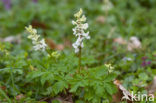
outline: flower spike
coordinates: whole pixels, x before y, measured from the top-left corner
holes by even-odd
[[[86,18],[84,14],[83,16],[83,11],[81,8],[80,11],[74,15],[76,17],[76,21],[72,21],[72,24],[75,25],[76,25],[74,29],[73,27],[73,34],[77,37],[78,37],[75,43],[74,42],[72,46],[75,48],[75,53],[78,53],[80,50],[80,48],[83,48],[83,40],[86,39],[90,39],[89,32],[85,32],[85,29],[86,31],[88,27],[88,23],[82,23],[86,21]]]
[[[32,27],[30,24],[29,27],[25,27],[26,29],[26,30],[31,34],[27,37],[32,40],[32,44],[35,46],[33,46],[34,50],[37,50],[35,51],[40,50],[45,51],[45,50],[47,46],[44,39],[40,40],[39,39],[40,35],[37,35],[37,30],[32,28]]]

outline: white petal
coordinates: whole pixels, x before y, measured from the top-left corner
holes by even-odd
[[[72,20],[72,24],[74,25],[78,24],[76,22]]]
[[[37,45],[33,46],[33,47],[35,51],[40,50],[41,46],[40,48],[40,45]]]
[[[76,28],[73,28],[75,29],[71,29],[73,30],[73,34],[76,35],[77,31],[76,33]]]
[[[85,47],[84,46],[83,41],[81,44],[81,48]]]
[[[77,48],[77,45],[74,43],[71,45],[75,48]]]
[[[37,30],[36,29],[32,29],[34,34],[37,34]]]
[[[85,31],[88,27],[88,23],[86,23],[82,25],[82,27]]]
[[[40,42],[43,47],[46,47],[47,46],[44,39],[43,38]]]
[[[75,53],[78,53],[79,52],[79,48],[76,48],[75,51]]]
[[[85,33],[83,33],[83,35],[86,39],[90,39],[89,32]]]

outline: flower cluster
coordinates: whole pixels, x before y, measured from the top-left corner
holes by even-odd
[[[114,67],[110,64],[105,64],[105,65],[108,69],[109,73],[112,73],[114,71]]]
[[[54,52],[53,52],[47,56],[57,58],[60,56],[60,53],[56,51]]]
[[[75,53],[78,53],[81,47],[82,49],[83,47],[83,40],[86,39],[90,39],[89,32],[85,32],[85,31],[88,27],[88,23],[83,23],[86,21],[86,17],[83,15],[82,14],[83,12],[81,8],[80,11],[74,15],[76,19],[76,21],[72,21],[72,24],[75,25],[76,25],[74,29],[73,27],[73,34],[77,37],[78,37],[75,43],[74,42],[72,46],[75,48]]]
[[[5,49],[5,46],[4,45],[0,43],[0,52],[2,52],[6,54],[7,55],[9,55],[9,51]]]
[[[30,39],[31,39],[34,46],[33,45],[34,50],[37,50],[35,51],[40,50],[45,51],[45,50],[47,46],[44,39],[40,40],[39,39],[40,35],[37,35],[37,30],[32,28],[32,27],[30,24],[29,27],[26,27],[26,30],[31,34],[27,37]]]

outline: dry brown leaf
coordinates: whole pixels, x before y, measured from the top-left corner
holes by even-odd
[[[46,42],[51,49],[62,50],[64,49],[64,45],[62,44],[56,44],[53,40],[49,39],[46,39]]]
[[[64,45],[62,44],[58,44],[57,46],[56,44],[56,49],[59,50],[63,50],[64,49]]]
[[[2,90],[6,90],[6,87],[4,86],[0,86],[0,87]]]
[[[141,43],[137,37],[133,36],[134,37],[131,37],[127,45],[127,47],[128,51],[132,51],[136,49],[140,49],[141,47]]]
[[[121,37],[116,38],[113,40],[114,42],[119,44],[121,45],[125,45],[128,47],[126,49],[129,51],[133,51],[137,49],[141,49],[142,45],[141,47],[141,43],[137,37],[133,36],[129,38],[131,39],[128,41],[127,41]]]
[[[5,38],[0,38],[0,41],[5,42],[16,43],[20,44],[18,43],[21,43],[21,36],[19,35],[15,36],[9,36]]]
[[[25,97],[24,96],[23,94],[22,94],[20,94],[16,96],[16,100],[20,100]]]
[[[156,92],[156,75],[153,80],[151,85],[149,85],[147,89],[148,89],[148,93],[151,94],[153,94],[153,96]]]
[[[67,40],[65,37],[64,42],[65,47],[71,48],[72,47],[72,43],[68,38]]]
[[[60,103],[74,103],[72,99],[72,95],[68,95],[67,97],[61,97],[61,96],[58,96],[58,97],[53,98],[49,100],[48,101],[50,101],[52,102],[56,100],[59,101]],[[47,100],[46,101],[47,101]]]
[[[33,27],[33,28],[37,28],[48,29],[49,27],[45,24],[35,20],[33,20],[31,24]]]
[[[99,16],[96,18],[96,22],[103,24],[105,21],[105,17],[103,16]]]
[[[117,37],[119,38],[115,38],[114,41],[116,43],[123,45],[128,44],[126,43],[128,42],[121,37]]]
[[[115,80],[114,83],[117,87],[118,88],[118,92],[114,95],[113,96],[113,102],[117,103],[121,102],[121,101],[126,99],[127,101],[127,103],[133,103],[131,100],[132,97],[129,91],[124,88],[119,80]]]

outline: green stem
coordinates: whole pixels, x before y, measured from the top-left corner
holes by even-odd
[[[80,49],[79,54],[79,74],[81,70],[81,47],[78,49]]]
[[[11,79],[13,88],[15,91],[14,81],[12,68],[10,68],[11,70]]]
[[[17,92],[16,91],[15,85],[13,84],[15,84],[13,74],[13,69],[12,71],[13,68],[11,66],[10,70],[11,68],[11,79],[13,90],[14,99]]]

